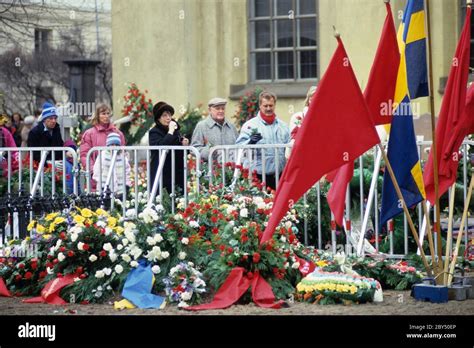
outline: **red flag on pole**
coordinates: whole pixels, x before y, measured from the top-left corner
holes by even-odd
[[[458,165],[460,158],[458,151],[461,144],[465,136],[470,132],[473,127],[473,119],[474,115],[468,111],[473,109],[466,108],[466,89],[469,72],[471,37],[470,21],[472,8],[468,7],[464,25],[453,60],[436,128],[436,140],[439,181],[439,197],[441,197],[455,181]],[[433,204],[436,202],[434,183],[433,152],[431,151],[427,162],[424,171],[423,179],[425,183],[426,198]]]
[[[275,196],[272,214],[262,237],[261,243],[270,239],[276,227],[290,207],[294,203],[325,174],[355,159],[370,148],[380,142],[368,109],[343,45],[342,40],[338,38],[338,46],[330,62],[326,72],[320,82],[295,142],[293,151],[284,170]]]
[[[397,79],[398,70],[400,62],[400,56],[395,27],[390,4],[385,3],[387,12],[380,39],[364,94],[366,102],[375,125],[386,124],[391,123],[392,117],[393,100]],[[355,163],[351,162],[328,174],[327,178],[332,184],[327,196],[328,203],[338,225],[342,227],[345,201],[347,187],[353,176],[354,164]]]
[[[400,54],[397,40],[397,36],[392,14],[390,4],[386,2],[386,7],[387,13],[379,43],[364,94],[365,99],[375,125],[390,124],[392,120],[393,101],[400,62]]]

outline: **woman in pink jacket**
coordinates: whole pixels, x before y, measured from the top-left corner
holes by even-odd
[[[80,158],[83,170],[87,168],[87,154],[91,148],[99,146],[106,146],[106,142],[107,136],[111,133],[115,133],[119,134],[121,141],[121,146],[125,145],[125,138],[122,132],[115,127],[111,122],[111,108],[105,104],[99,104],[96,109],[91,121],[92,127],[85,131],[81,138],[80,151]],[[93,152],[90,157],[90,164],[89,168],[92,176],[92,171],[98,152]],[[92,187],[95,188],[95,181],[92,182]]]

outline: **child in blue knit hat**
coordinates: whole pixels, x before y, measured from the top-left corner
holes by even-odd
[[[98,156],[94,164],[93,171],[93,178],[102,189],[104,191],[109,171],[112,164],[113,153],[114,153],[113,147],[121,145],[121,139],[118,133],[110,133],[107,137],[106,142],[106,146],[112,148],[109,150],[101,151],[103,156]],[[131,186],[130,171],[130,166],[127,152],[123,150],[116,150],[117,154],[114,167],[109,185],[110,191],[114,193],[116,197],[122,194],[125,186],[126,186],[125,191]],[[124,175],[124,166],[125,168],[125,178]]]

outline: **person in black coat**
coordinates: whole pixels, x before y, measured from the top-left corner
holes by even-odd
[[[174,113],[174,108],[170,105],[164,102],[159,102],[153,106],[153,113],[155,121],[155,126],[149,132],[149,146],[188,146],[189,140],[181,135],[179,129],[180,128],[176,121],[171,118]],[[174,177],[175,193],[183,193],[185,188],[184,169],[184,151],[180,150],[175,150]],[[172,192],[172,156],[171,151],[168,151],[162,173],[163,183],[163,187],[170,195]],[[159,163],[160,151],[151,151],[151,163],[150,171],[151,179],[149,183],[151,192],[156,175]],[[159,193],[159,185],[158,190]]]
[[[38,125],[31,129],[30,134],[29,132],[27,143],[28,147],[38,147],[42,148],[53,147],[63,147],[64,143],[61,134],[59,125],[57,122],[57,114],[56,109],[51,103],[45,103],[43,106],[43,111],[38,121]],[[41,159],[41,151],[33,151],[33,159],[39,162]],[[62,160],[62,151],[55,151],[55,160]],[[51,160],[53,154],[49,153],[46,160]]]

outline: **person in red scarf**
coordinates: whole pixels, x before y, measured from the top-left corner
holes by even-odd
[[[260,145],[267,144],[286,144],[290,141],[290,137],[288,125],[276,117],[275,108],[277,97],[272,92],[263,91],[259,96],[259,111],[257,116],[248,121],[242,126],[240,134],[235,144],[246,144],[251,145],[256,144]],[[259,179],[265,182],[266,186],[276,190],[276,171],[281,175],[286,161],[284,147],[276,150],[272,149],[260,150],[256,150],[256,164],[251,168],[255,168]],[[265,167],[263,167],[262,151],[265,158]],[[265,180],[263,177],[265,173]]]

